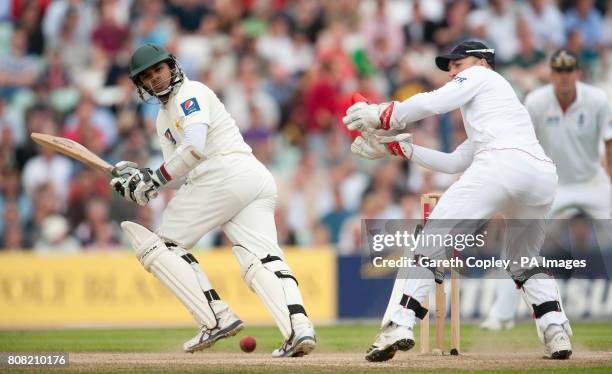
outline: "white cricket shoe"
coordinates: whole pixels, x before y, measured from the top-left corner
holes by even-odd
[[[562,325],[555,324],[549,325],[544,333],[544,340],[546,356],[549,358],[562,360],[567,359],[571,356],[572,352],[570,337],[572,333],[568,323]]]
[[[284,342],[280,348],[276,349],[272,352],[272,356],[276,358],[289,357],[301,357],[308,354],[313,351],[316,345],[316,338],[314,328],[312,323],[305,315],[291,315],[293,331],[292,337]]]
[[[414,347],[415,344],[413,332],[412,328],[396,324],[392,322],[381,330],[372,346],[367,350],[365,358],[369,361],[374,362],[378,362],[390,360],[398,350],[403,351],[407,351]]]
[[[481,329],[485,330],[494,331],[509,330],[513,328],[515,324],[514,320],[500,320],[494,317],[490,316],[484,321],[479,325]]]
[[[183,344],[184,351],[192,353],[196,351],[202,350],[214,345],[215,342],[220,339],[233,336],[239,333],[244,327],[243,323],[234,312],[230,310],[228,306],[223,303],[219,311],[215,310],[217,318],[217,326],[211,329],[203,326],[196,336]]]

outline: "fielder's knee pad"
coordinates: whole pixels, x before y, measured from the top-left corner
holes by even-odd
[[[247,284],[260,298],[273,317],[285,339],[289,339],[293,332],[291,316],[300,313],[306,315],[297,286],[297,281],[284,261],[280,258],[276,256],[268,256],[263,259],[260,259],[245,248],[237,245],[233,247],[233,252],[239,263],[242,277]],[[289,282],[294,283],[291,285],[284,282]]]
[[[181,255],[170,250],[161,238],[141,225],[127,221],[123,221],[121,226],[131,243],[137,257],[147,271],[151,273],[165,285],[187,308],[197,322],[209,328],[215,327],[217,323],[215,315],[210,305],[211,300],[219,299],[211,286],[207,295],[200,286],[200,280],[191,265],[191,261],[195,259],[191,254]]]

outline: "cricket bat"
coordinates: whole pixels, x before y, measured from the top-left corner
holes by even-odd
[[[114,167],[99,157],[79,143],[66,138],[40,133],[31,133],[31,139],[40,145],[56,151],[81,162],[95,169],[111,174]]]

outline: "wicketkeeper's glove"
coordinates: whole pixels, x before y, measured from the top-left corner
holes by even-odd
[[[365,131],[368,129],[395,130],[400,130],[406,127],[392,117],[394,107],[398,103],[394,101],[389,103],[375,104],[369,104],[366,102],[360,101],[350,106],[342,120],[348,129],[352,131],[354,130]]]
[[[370,132],[365,132],[356,138],[351,145],[351,151],[360,156],[371,160],[381,158],[390,155],[400,156],[409,159],[412,155],[412,134],[406,133],[388,136],[380,135]]]

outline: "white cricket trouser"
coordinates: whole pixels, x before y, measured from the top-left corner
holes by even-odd
[[[512,260],[518,256],[538,256],[545,237],[544,223],[554,196],[557,183],[556,169],[553,163],[537,159],[523,151],[509,149],[485,151],[475,155],[473,162],[458,181],[453,184],[443,195],[430,215],[430,223],[426,224],[425,231],[432,221],[439,219],[490,219],[495,213],[502,212],[507,219],[531,219],[528,225],[517,230],[508,230],[506,241],[506,258]],[[415,267],[408,270],[408,278],[404,284],[403,293],[412,297],[421,303],[434,286],[433,272],[425,268]],[[539,305],[548,301],[561,300],[554,279],[530,279],[523,286],[529,303]],[[397,303],[390,320],[401,325],[412,327],[416,321],[414,311],[403,307]],[[550,323],[561,324],[568,320],[563,312],[548,312],[537,322],[543,332]],[[445,257],[443,248],[421,250],[417,248],[415,252],[431,259],[440,259]],[[524,270],[518,265],[510,267],[509,272],[519,274]],[[525,235],[525,230],[529,230],[529,235]]]
[[[600,168],[595,176],[590,180],[582,183],[559,185],[551,208],[550,217],[555,218],[567,217],[566,213],[573,210],[574,212],[579,209],[583,211],[591,217],[597,219],[607,219],[611,217],[611,190],[610,179],[604,169]]]
[[[284,259],[282,251],[278,244],[274,215],[277,193],[275,181],[266,167],[251,154],[234,153],[229,155],[214,157],[205,161],[206,167],[201,175],[192,179],[180,189],[165,209],[157,234],[162,238],[176,243],[184,248],[191,249],[202,236],[217,227],[221,228],[233,243],[247,248],[259,258],[263,258],[270,254]]]
[[[609,219],[611,212],[611,192],[610,178],[602,167],[595,176],[587,182],[574,184],[558,185],[557,191],[551,207],[549,216],[551,219],[558,218],[567,218],[581,210],[594,219]],[[498,320],[511,320],[515,318],[519,295],[517,294],[514,282],[510,279],[501,279],[497,281],[496,296],[489,316]]]

